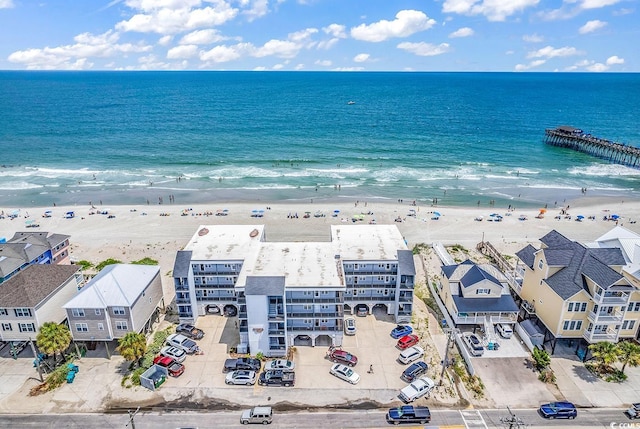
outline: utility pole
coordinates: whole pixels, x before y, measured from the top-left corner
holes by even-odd
[[[31,347],[34,357],[34,362],[37,368],[39,375],[39,379],[42,384],[44,382],[42,370],[41,365],[41,361],[38,354],[36,350],[33,342],[30,336],[28,340]]]
[[[133,412],[130,410],[128,410],[129,419],[129,423],[126,423],[128,424],[124,426],[129,426],[130,423],[132,429],[135,429],[135,424],[134,420],[135,414],[136,416],[140,409],[140,407],[138,407],[135,412]]]
[[[448,355],[450,346],[450,342],[452,337],[452,333],[453,331],[449,329],[447,333],[447,340],[444,358],[442,362],[442,369],[440,377],[440,385],[441,387],[443,383],[443,379],[448,360]]]
[[[510,409],[508,406],[507,408],[510,414],[510,416],[505,418],[505,417],[501,418],[500,420],[505,426],[508,424],[509,429],[518,429],[523,428],[526,426],[523,420],[515,415]]]

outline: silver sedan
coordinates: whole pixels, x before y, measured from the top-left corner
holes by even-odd
[[[256,372],[248,370],[237,370],[231,372],[226,375],[225,383],[229,385],[251,385],[255,384],[256,380]]]

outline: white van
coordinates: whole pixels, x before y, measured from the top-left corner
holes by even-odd
[[[497,324],[497,329],[499,333],[502,337],[506,339],[511,338],[513,334],[513,330],[511,325],[509,324]]]
[[[424,350],[419,346],[413,346],[401,352],[398,358],[398,361],[403,364],[407,364],[416,360],[424,356]]]

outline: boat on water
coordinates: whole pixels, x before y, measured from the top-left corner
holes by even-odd
[[[348,105],[352,105],[355,104],[355,101],[351,101],[351,100],[347,102]]]

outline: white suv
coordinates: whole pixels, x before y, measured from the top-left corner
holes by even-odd
[[[424,351],[422,347],[418,346],[413,346],[403,351],[399,354],[398,361],[404,364],[407,364],[416,360],[424,356]]]
[[[188,354],[193,354],[199,351],[199,348],[196,342],[192,340],[181,334],[172,334],[167,337],[167,345],[179,348],[183,350]]]

